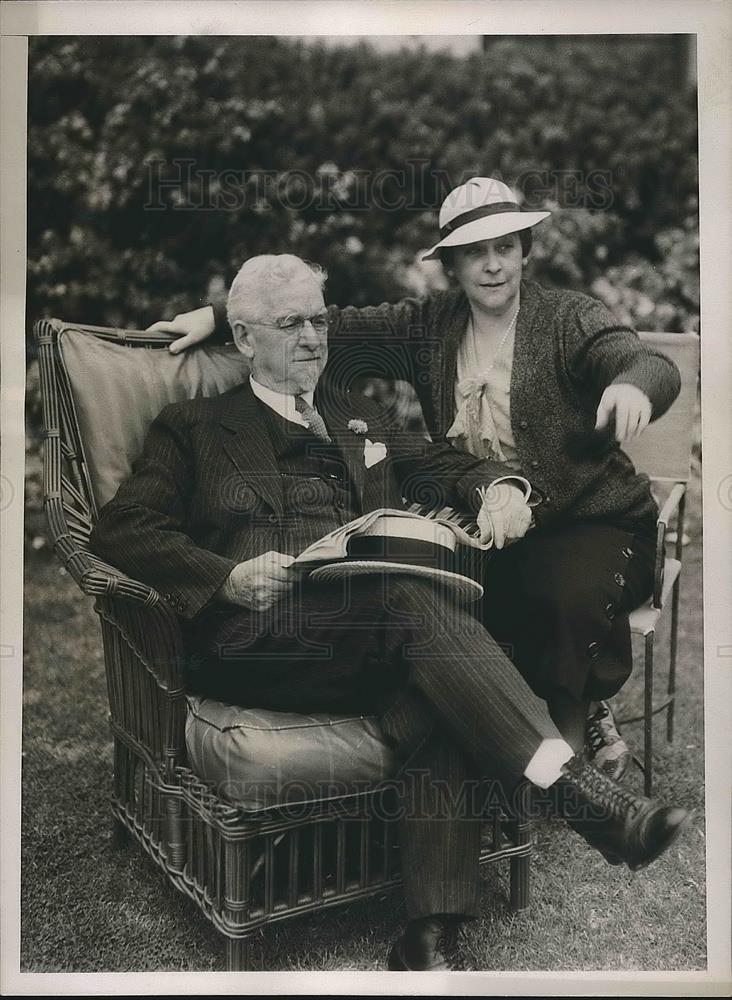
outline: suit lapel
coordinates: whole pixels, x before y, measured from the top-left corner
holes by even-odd
[[[366,472],[364,460],[364,446],[368,434],[362,435],[355,433],[348,425],[349,421],[361,418],[361,414],[354,412],[349,394],[334,390],[326,384],[320,384],[317,389],[315,401],[316,407],[323,417],[330,436],[339,448],[348,467],[351,481],[357,497],[360,509],[364,509],[364,493],[366,486]]]
[[[248,382],[229,397],[220,422],[223,428],[223,446],[227,454],[246,481],[281,517],[284,513],[284,502],[282,482],[268,428],[259,404]]]

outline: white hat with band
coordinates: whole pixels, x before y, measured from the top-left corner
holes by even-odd
[[[378,573],[403,574],[424,577],[443,587],[459,601],[468,602],[479,599],[483,593],[483,587],[479,582],[465,575],[464,568],[457,556],[458,535],[455,529],[445,521],[432,519],[404,511],[377,511],[360,529],[343,538],[346,553],[338,560],[327,559],[321,564],[314,564],[310,573],[311,579],[330,582],[347,577]]]
[[[488,177],[475,177],[454,189],[444,200],[439,213],[440,241],[421,258],[427,260],[438,258],[440,250],[446,247],[461,246],[487,239],[491,239],[532,227],[551,215],[548,211],[523,211],[510,187],[497,179]]]

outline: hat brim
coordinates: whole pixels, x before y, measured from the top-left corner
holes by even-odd
[[[459,227],[430,249],[427,253],[423,254],[421,259],[425,261],[439,258],[439,250],[447,247],[467,245],[482,240],[495,238],[530,228],[549,217],[551,213],[547,211],[539,212],[505,212],[475,220]]]
[[[431,567],[374,560],[356,560],[348,559],[316,567],[309,575],[313,580],[329,582],[342,579],[346,577],[370,574],[381,572],[412,575],[432,579],[437,585],[446,587],[458,601],[466,603],[480,599],[485,591],[481,584],[463,575]]]

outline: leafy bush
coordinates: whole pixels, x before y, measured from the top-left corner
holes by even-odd
[[[493,39],[487,52],[463,58],[421,51],[379,54],[366,45],[345,49],[270,37],[89,37],[30,39],[29,132],[28,323],[44,315],[115,325],[139,326],[201,303],[250,254],[288,249],[329,268],[329,299],[341,304],[379,302],[441,278],[415,264],[416,253],[434,242],[436,211],[446,191],[473,173],[496,174],[520,187],[527,203],[561,205],[554,220],[537,228],[531,269],[540,280],[594,291],[644,327],[693,328],[698,313],[695,94],[678,86],[673,47],[665,36]],[[172,186],[155,188],[154,177]]]

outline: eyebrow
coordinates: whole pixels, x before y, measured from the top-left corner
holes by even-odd
[[[276,318],[275,322],[283,322],[287,320],[300,319],[304,319],[305,317],[303,313],[299,312],[291,312],[289,313],[281,315]],[[313,319],[318,318],[327,318],[327,309],[324,309],[312,314],[307,318]]]

